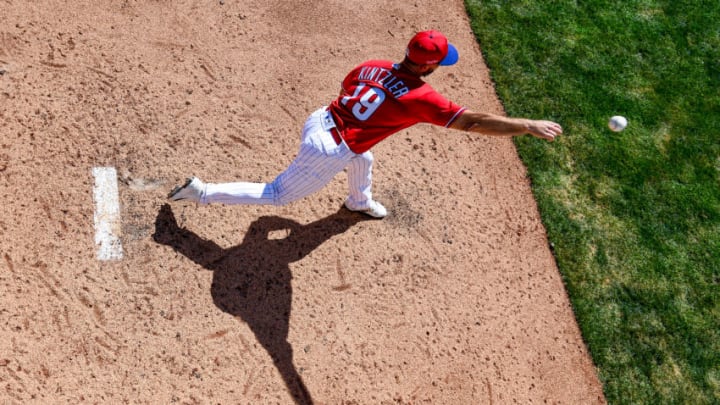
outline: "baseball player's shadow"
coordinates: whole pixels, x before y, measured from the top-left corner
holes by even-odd
[[[242,318],[254,333],[258,341],[268,352],[296,403],[304,405],[313,403],[312,398],[293,363],[293,349],[287,340],[292,299],[291,272],[288,264],[301,259],[331,237],[344,232],[359,221],[367,219],[364,215],[351,212],[343,208],[334,214],[306,225],[300,224],[292,220],[274,216],[261,217],[252,223],[240,245],[225,249],[210,240],[206,240],[191,231],[179,227],[170,206],[166,204],[161,207],[156,219],[153,237],[156,242],[167,245],[203,267],[213,272],[211,295],[216,306],[228,313]]]

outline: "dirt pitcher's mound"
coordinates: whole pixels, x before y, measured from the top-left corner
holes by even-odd
[[[579,333],[532,198],[525,172],[510,140],[482,137],[424,125],[397,134],[375,148],[375,196],[388,207],[391,216],[378,222],[340,208],[347,189],[344,173],[321,192],[285,207],[165,205],[166,191],[192,173],[207,181],[269,181],[295,157],[302,124],[309,113],[334,99],[346,71],[368,58],[401,60],[407,40],[417,31],[432,28],[444,31],[461,52],[460,63],[431,75],[427,81],[451,99],[474,110],[502,112],[460,0],[400,2],[292,1],[2,1],[0,20],[0,214],[0,403],[406,404],[604,403],[601,389]],[[120,221],[112,230],[120,236],[122,259],[103,261],[97,258],[93,173],[95,167],[114,167],[118,172]]]

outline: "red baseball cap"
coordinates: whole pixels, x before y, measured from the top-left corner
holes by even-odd
[[[440,65],[447,66],[455,64],[459,58],[458,50],[452,45],[442,33],[434,30],[430,30],[417,33],[410,41],[406,51],[406,55],[412,62],[422,65],[426,65],[439,63]]]

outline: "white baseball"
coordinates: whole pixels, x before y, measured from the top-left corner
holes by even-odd
[[[623,130],[627,125],[627,120],[625,117],[621,116],[614,116],[609,119],[608,125],[611,130],[615,132],[619,132]]]

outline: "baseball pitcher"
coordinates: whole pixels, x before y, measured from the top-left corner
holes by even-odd
[[[361,212],[376,218],[384,218],[387,214],[386,208],[374,199],[371,191],[373,156],[370,149],[376,144],[394,133],[418,123],[428,123],[455,129],[497,136],[513,136],[527,134],[550,141],[562,133],[561,125],[550,121],[508,117],[471,111],[448,100],[423,81],[423,77],[432,73],[440,66],[454,65],[459,59],[458,51],[441,32],[431,30],[417,33],[409,42],[404,59],[399,63],[383,60],[370,60],[354,68],[343,80],[341,93],[331,104],[314,111],[306,121],[302,132],[300,150],[291,165],[270,183],[235,182],[231,183],[206,183],[195,177],[190,177],[184,184],[173,189],[167,198],[174,201],[184,200],[205,204],[215,203],[284,205],[314,193],[329,183],[338,172],[348,168],[349,193],[345,201],[346,209]]]

